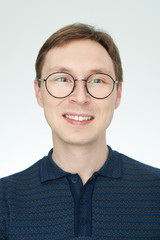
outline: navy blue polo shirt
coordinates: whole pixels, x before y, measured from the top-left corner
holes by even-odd
[[[3,240],[29,240],[74,239],[106,239],[110,240],[131,239],[160,239],[160,170],[143,164],[113,150],[109,146],[109,155],[103,167],[98,171],[94,173],[84,186],[78,174],[72,174],[65,172],[56,165],[52,159],[52,149],[48,155],[40,160],[32,166],[24,171],[2,179],[0,181],[0,239]]]

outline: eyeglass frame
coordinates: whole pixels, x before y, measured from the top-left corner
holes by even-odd
[[[104,99],[110,96],[114,90],[115,86],[115,84],[118,84],[119,82],[119,81],[112,79],[114,78],[109,75],[110,74],[104,73],[93,73],[89,75],[86,79],[75,79],[70,73],[66,72],[54,72],[50,74],[45,78],[47,79],[38,79],[38,81],[43,82],[45,82],[45,86],[47,90],[47,91],[52,97],[59,98],[59,99],[68,97],[71,93],[73,93],[76,86],[75,83],[77,81],[84,81],[85,83],[85,87],[88,94],[92,97],[96,99]],[[60,73],[66,74],[70,75],[74,82],[72,90],[69,94],[63,97],[57,97],[51,94],[47,87],[47,81],[50,76],[54,74],[58,74]],[[99,98],[92,95],[89,91],[87,87],[87,82],[89,78],[93,75],[95,75],[96,74],[103,74],[109,77],[110,77],[113,82],[113,86],[112,90],[110,94],[102,98]]]

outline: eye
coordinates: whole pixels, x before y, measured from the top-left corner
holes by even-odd
[[[59,77],[55,79],[55,81],[60,82],[68,82],[70,80],[64,77]]]
[[[92,83],[101,83],[104,82],[100,79],[94,79],[93,78]]]

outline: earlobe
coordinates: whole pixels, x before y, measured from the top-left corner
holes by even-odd
[[[36,78],[34,81],[34,85],[35,95],[38,103],[40,107],[43,107],[43,103],[41,95],[41,90],[38,84],[38,80]]]
[[[121,99],[122,93],[122,82],[120,82],[118,83],[118,87],[116,95],[115,110],[116,109],[119,107]]]

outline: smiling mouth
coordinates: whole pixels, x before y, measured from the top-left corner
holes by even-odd
[[[92,116],[82,115],[75,115],[69,114],[65,114],[63,115],[66,119],[80,122],[89,121],[93,119],[93,117]]]
[[[94,117],[89,116],[89,117],[87,116],[83,116],[71,115],[66,114],[65,117],[69,119],[72,119],[78,121],[85,121],[90,120]]]

